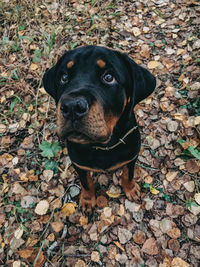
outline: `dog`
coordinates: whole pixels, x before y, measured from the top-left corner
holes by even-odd
[[[77,48],[67,52],[58,60],[57,64],[45,72],[43,79],[43,84],[46,91],[54,98],[57,108],[57,132],[59,137],[63,140],[67,141],[68,154],[79,177],[81,182],[81,192],[79,204],[83,211],[87,210],[89,213],[95,207],[96,203],[94,184],[90,172],[102,172],[113,171],[122,167],[122,177],[121,184],[125,194],[128,199],[137,201],[140,197],[140,188],[133,177],[134,171],[134,166],[140,150],[141,140],[139,131],[133,109],[136,104],[150,95],[155,88],[156,84],[155,77],[146,69],[135,63],[127,54],[99,46],[94,46],[90,45]]]

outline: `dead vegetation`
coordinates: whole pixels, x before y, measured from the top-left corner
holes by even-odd
[[[200,46],[199,31],[200,1],[170,0],[132,1],[77,0],[61,1],[13,1],[3,0],[0,4],[1,25],[0,29],[1,41],[0,136],[1,155],[0,153],[0,266],[137,266],[182,266],[199,266],[200,256],[200,176],[200,101],[199,50]],[[97,207],[92,216],[88,217],[81,213],[77,205],[80,191],[79,184],[66,151],[55,135],[55,107],[53,102],[45,92],[41,85],[41,79],[44,71],[54,63],[64,51],[86,44],[94,44],[106,46],[126,52],[138,63],[148,67],[156,75],[158,85],[155,94],[136,106],[135,111],[142,135],[143,144],[135,174],[138,178],[142,189],[142,204],[127,201],[121,190],[120,181],[120,170],[114,174],[93,175],[98,190]]]

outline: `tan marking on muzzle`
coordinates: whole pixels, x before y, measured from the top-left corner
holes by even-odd
[[[114,127],[115,127],[117,122],[119,118],[110,113],[108,114],[106,114],[105,117],[106,124],[109,130],[110,135],[113,131]]]
[[[72,68],[73,64],[74,66],[74,61],[70,60],[72,61],[70,61],[67,63],[67,67],[68,69]]]
[[[109,135],[109,131],[104,118],[104,114],[103,107],[97,102],[95,102],[90,108],[90,109],[87,115],[84,117],[83,122],[83,123],[89,134],[91,134],[91,136],[102,137],[106,137]]]
[[[58,135],[60,136],[62,132],[63,124],[64,126],[64,119],[61,113],[60,107],[61,105],[60,100],[57,106],[57,128],[56,130]]]
[[[97,64],[100,68],[104,68],[106,64],[103,60],[99,59],[98,61],[97,59]]]

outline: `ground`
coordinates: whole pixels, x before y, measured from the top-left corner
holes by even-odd
[[[1,41],[0,138],[1,151],[0,158],[0,266],[126,266],[195,266],[199,266],[200,258],[200,145],[200,104],[199,93],[200,83],[199,66],[200,60],[198,52],[200,47],[199,32],[200,4],[198,0],[178,0],[98,1],[94,0],[44,1],[14,1],[2,0],[0,4],[1,22],[0,30]],[[80,191],[79,183],[64,146],[55,134],[56,122],[54,101],[45,93],[41,83],[42,75],[65,51],[86,44],[97,44],[120,50],[127,53],[138,63],[148,68],[157,77],[157,87],[153,95],[136,106],[135,111],[142,136],[142,147],[135,172],[142,191],[140,204],[126,200],[120,185],[120,170],[115,173],[92,175],[96,183],[97,205],[92,215],[88,216],[82,213],[78,207]]]

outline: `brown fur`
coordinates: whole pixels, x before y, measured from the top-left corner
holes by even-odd
[[[83,169],[87,171],[97,172],[101,172],[105,173],[110,171],[114,171],[118,169],[132,161],[133,160],[129,160],[127,161],[121,162],[113,166],[112,167],[105,170],[92,168],[85,166],[80,165],[74,162],[72,163],[78,167],[78,168]]]
[[[118,120],[118,117],[113,116],[112,114],[106,115],[104,113],[103,107],[97,102],[95,102],[90,108],[88,114],[84,117],[80,123],[80,128],[81,132],[70,136],[67,138],[71,141],[86,144],[93,141],[95,142],[98,140],[103,143],[109,142],[108,141],[116,124]],[[60,109],[60,100],[57,107],[57,131],[58,135],[62,138],[62,135],[70,130],[70,126],[68,121],[64,119]]]
[[[99,59],[98,61],[97,59],[97,64],[100,68],[104,68],[106,64],[103,60]]]
[[[129,180],[129,171],[127,166],[126,164],[123,168],[122,179],[121,183],[124,191],[126,195],[126,197],[130,200],[134,199],[135,201],[139,201],[138,200],[140,196],[140,188],[138,184],[136,182],[134,178],[130,181]]]
[[[70,60],[72,61],[70,61],[67,63],[67,67],[68,69],[72,68],[73,64],[74,66],[74,61]]]
[[[88,183],[89,190],[85,190],[82,185],[81,188],[82,188],[81,192],[79,205],[82,207],[83,212],[87,209],[88,212],[90,213],[94,207],[95,207],[96,203],[95,193],[94,184],[92,180],[90,172],[87,172],[86,178]]]

